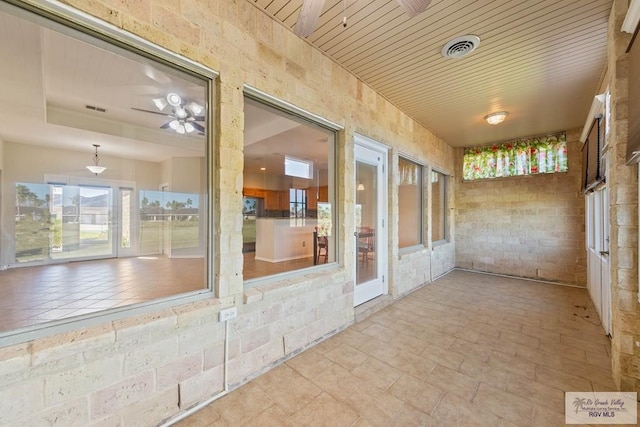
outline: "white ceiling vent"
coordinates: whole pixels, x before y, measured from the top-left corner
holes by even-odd
[[[473,51],[479,46],[480,42],[480,37],[473,35],[465,35],[456,38],[450,41],[443,47],[441,51],[442,55],[446,58],[452,58],[456,59],[461,58],[469,54]]]

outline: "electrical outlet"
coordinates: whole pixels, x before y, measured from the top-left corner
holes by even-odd
[[[306,247],[306,243],[304,240],[302,243],[302,247]]]
[[[237,308],[235,307],[229,307],[231,308],[222,309],[219,313],[219,320],[220,322],[224,322],[233,319],[237,317]]]

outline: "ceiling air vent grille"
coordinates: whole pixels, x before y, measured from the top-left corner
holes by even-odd
[[[450,41],[443,47],[441,51],[442,55],[446,58],[452,58],[456,59],[461,58],[471,53],[479,46],[480,42],[480,38],[474,35],[464,35],[456,38]]]

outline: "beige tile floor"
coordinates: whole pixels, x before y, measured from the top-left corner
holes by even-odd
[[[237,389],[181,422],[179,426],[459,426],[564,426],[564,391],[615,391],[610,368],[610,341],[601,327],[586,290],[462,271],[454,271],[293,358]]]

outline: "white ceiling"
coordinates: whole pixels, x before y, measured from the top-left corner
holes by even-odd
[[[424,13],[409,19],[395,0],[347,0],[348,27],[342,28],[343,0],[326,0],[316,30],[307,40],[348,69],[400,108],[453,146],[470,146],[563,130],[582,127],[606,68],[607,24],[613,0],[434,0]],[[249,0],[293,30],[302,0]],[[464,58],[446,60],[440,52],[445,43],[454,38],[466,34],[478,35],[481,40],[479,48]],[[505,122],[496,126],[487,125],[484,115],[503,110],[510,112]]]
[[[203,105],[206,98],[205,85],[191,77],[123,51],[121,55],[43,27],[0,10],[0,77],[0,138],[5,141],[87,152],[89,157],[94,151],[92,144],[100,144],[100,154],[159,162],[171,157],[203,156],[205,151],[204,137],[196,133],[182,136],[169,129],[159,129],[171,119],[155,107],[152,100],[172,92]],[[87,105],[102,108],[104,112],[87,109]],[[157,114],[133,110],[132,107],[148,110]]]

